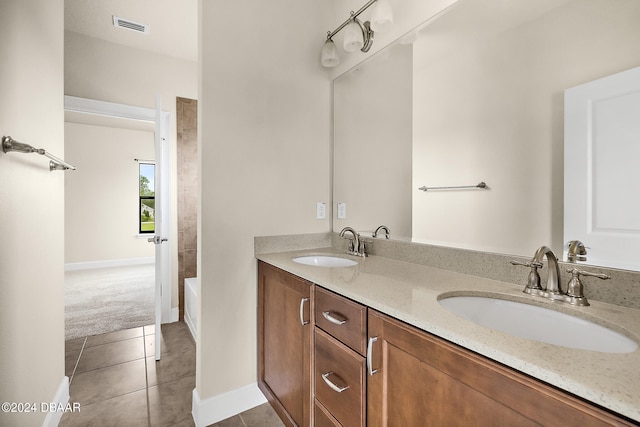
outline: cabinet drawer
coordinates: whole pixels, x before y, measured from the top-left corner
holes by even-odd
[[[314,403],[314,427],[341,427],[340,423],[336,420],[322,404],[315,400]]]
[[[362,355],[366,353],[366,307],[340,296],[316,286],[315,289],[315,315],[316,325],[354,350]]]
[[[366,359],[316,327],[315,334],[315,397],[343,426],[365,426],[365,408],[366,404],[365,393],[366,382],[365,371],[365,360]]]

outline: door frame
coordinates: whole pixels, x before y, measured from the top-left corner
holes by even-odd
[[[64,111],[84,113],[117,118],[128,119],[157,124],[156,109],[135,106],[64,95]],[[163,244],[162,268],[161,313],[161,323],[169,323],[173,321],[171,305],[172,287],[172,270],[171,265],[172,241],[170,239]],[[170,112],[162,111],[160,122],[161,138],[165,141],[169,141],[168,135],[170,127]],[[171,150],[165,149],[162,163],[155,163],[164,177],[169,177],[170,166],[171,162],[170,155]],[[167,203],[170,199],[170,181],[161,187],[162,197]],[[163,213],[163,217],[167,225],[171,224],[171,209],[167,208]]]

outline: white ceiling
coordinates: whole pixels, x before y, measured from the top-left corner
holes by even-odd
[[[65,6],[65,29],[115,43],[157,53],[197,62],[198,10],[197,0],[64,0]],[[149,26],[151,30],[146,34],[115,27],[112,19],[114,15],[120,18]]]

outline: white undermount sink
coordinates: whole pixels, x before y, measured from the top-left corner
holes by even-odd
[[[439,300],[439,304],[453,313],[480,325],[522,338],[538,341],[574,349],[578,349],[609,353],[629,353],[635,351],[638,347],[637,342],[618,332],[587,320],[546,308],[529,304],[483,296],[442,296]]]
[[[357,265],[356,261],[350,259],[337,256],[329,255],[306,255],[292,258],[293,261],[297,263],[306,265],[324,267],[347,267]]]

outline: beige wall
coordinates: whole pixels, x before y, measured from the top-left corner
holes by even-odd
[[[134,159],[154,159],[154,133],[149,131],[71,123],[65,124],[65,146],[66,160],[76,166],[77,170],[67,175],[65,182],[65,263],[76,263],[115,260],[134,258],[154,257],[154,246],[138,236],[138,222],[139,164]]]
[[[65,67],[64,82],[65,95],[74,96],[149,108],[155,108],[156,94],[160,94],[163,102],[163,109],[171,114],[171,122],[169,132],[169,141],[172,160],[171,205],[172,225],[170,238],[172,242],[172,262],[174,266],[178,265],[177,234],[177,181],[175,172],[177,167],[176,142],[176,97],[198,98],[198,71],[197,63],[144,51],[86,36],[65,30],[65,41],[64,63]],[[174,268],[172,280],[172,308],[178,308],[178,268]]]
[[[389,228],[394,239],[411,239],[412,167],[412,100],[413,50],[411,45],[399,45],[383,57],[373,59],[365,66],[334,80],[334,182],[341,185],[334,185],[334,214],[333,230],[337,232],[346,226],[354,227],[359,232],[374,230],[383,223]],[[346,202],[346,219],[337,219],[336,202]]]
[[[256,322],[257,275],[253,247],[253,236],[329,231],[329,220],[315,220],[316,202],[329,202],[330,79],[319,63],[319,55],[328,24],[326,7],[323,3],[282,0],[266,2],[200,0],[200,40],[201,58],[199,107],[200,192],[198,269],[201,285],[201,294],[198,318],[197,375],[196,379],[198,395],[205,399],[257,381]]]
[[[0,317],[0,402],[51,402],[64,377],[64,178],[66,172],[48,170],[48,159],[35,154],[0,153]],[[64,158],[63,95],[63,0],[3,0],[0,5],[0,56],[4,62],[0,70],[0,132]],[[32,413],[0,413],[0,426],[42,426],[46,414],[39,411]]]

